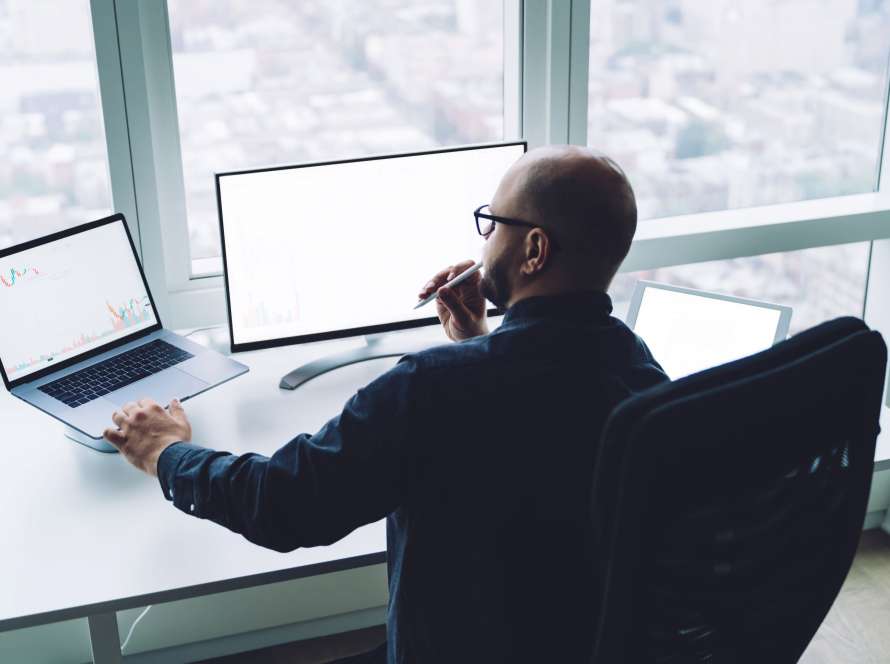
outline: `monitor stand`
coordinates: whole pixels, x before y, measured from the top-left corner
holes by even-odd
[[[365,346],[339,353],[326,356],[298,367],[282,377],[279,387],[283,389],[293,390],[313,378],[337,368],[364,361],[389,357],[398,357],[414,352],[418,352],[437,345],[441,345],[442,341],[428,341],[424,342],[400,340],[393,340],[387,334],[365,336]]]
[[[101,452],[114,453],[119,451],[103,438],[94,438],[67,425],[64,430],[64,435],[70,439],[81,444]]]

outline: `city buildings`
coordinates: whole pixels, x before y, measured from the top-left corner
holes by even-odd
[[[636,190],[641,220],[872,191],[875,186],[890,48],[890,3],[886,0],[824,0],[815,4],[807,0],[592,0],[588,100],[588,142],[616,159],[626,170]],[[216,171],[496,140],[504,138],[504,5],[497,0],[315,0],[296,3],[283,0],[169,0],[170,28],[191,255],[200,259],[220,254],[213,177]],[[0,140],[7,158],[0,167],[0,246],[105,214],[112,206],[88,3],[41,0],[0,0],[0,39],[5,57],[0,62]],[[646,276],[791,303],[805,322],[861,310],[866,261],[863,246],[829,248],[649,272]],[[620,278],[613,290],[617,300],[627,294]],[[833,295],[813,295],[816,284]]]

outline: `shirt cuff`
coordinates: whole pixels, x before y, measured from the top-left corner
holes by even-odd
[[[180,441],[169,445],[160,455],[157,468],[158,478],[164,497],[169,501],[174,501],[175,497],[175,490],[174,490],[176,474],[182,460],[194,452],[205,449],[199,446]]]

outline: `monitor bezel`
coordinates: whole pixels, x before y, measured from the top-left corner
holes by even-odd
[[[157,308],[147,280],[125,217],[121,212],[110,216],[82,224],[0,250],[0,258],[5,258],[11,255],[60,240],[104,226],[119,222],[122,224],[141,278],[152,307],[156,320],[155,324],[77,355],[14,380],[10,380],[6,372],[3,360],[0,357],[0,374],[7,390],[38,380],[58,371],[82,362],[120,346],[151,334],[163,328],[160,313]]]
[[[528,150],[528,142],[523,140],[466,145],[404,153],[388,153],[356,158],[341,159],[318,162],[306,162],[249,169],[220,172],[214,173],[214,178],[220,237],[227,319],[231,352],[244,352],[298,344],[418,328],[439,323],[437,316],[341,329],[246,342],[236,342],[234,338],[223,214],[221,202],[220,179],[224,177],[275,171],[401,158],[512,146],[522,146],[524,155]],[[489,308],[486,316],[498,315],[504,312],[495,308]]]
[[[653,288],[699,296],[778,311],[780,315],[776,327],[773,345],[787,339],[792,311],[790,306],[777,304],[760,300],[729,295],[721,293],[672,285],[648,280],[638,280],[625,317],[625,323],[629,328],[634,329],[636,321],[646,288]]]

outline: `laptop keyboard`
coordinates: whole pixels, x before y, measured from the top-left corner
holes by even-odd
[[[192,358],[192,354],[162,340],[156,340],[125,352],[54,381],[38,387],[39,390],[73,408],[77,407],[136,381]]]

